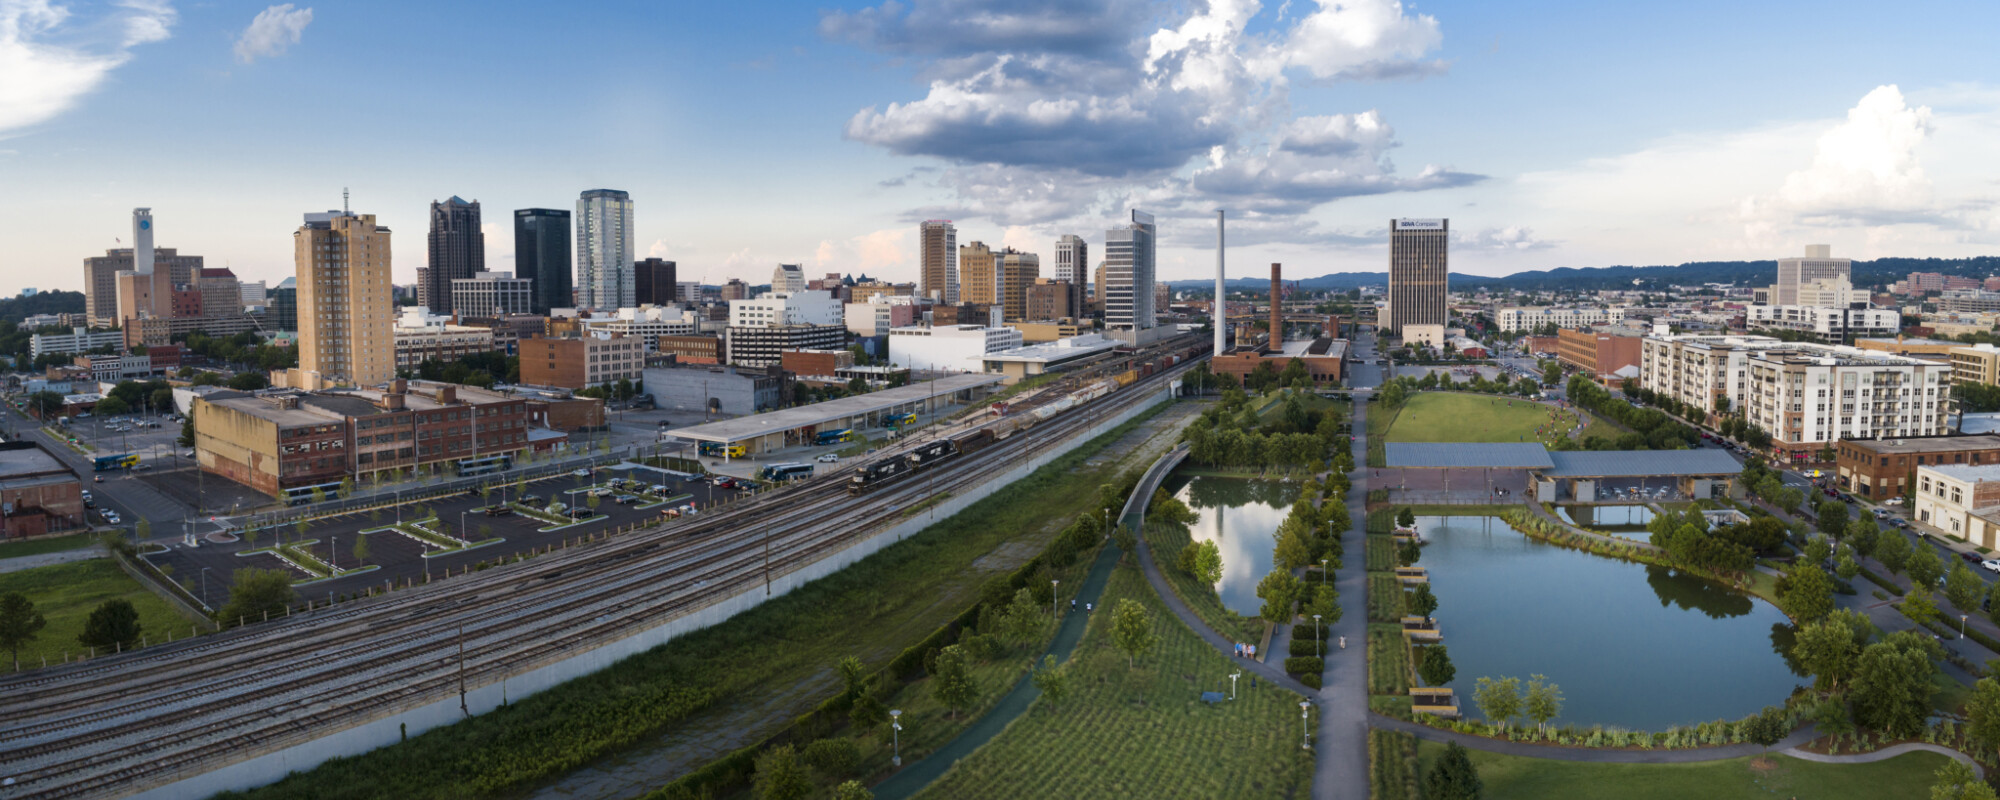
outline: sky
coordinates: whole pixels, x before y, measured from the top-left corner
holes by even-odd
[[[130,242],[130,209],[152,208],[158,243],[272,284],[293,273],[291,236],[303,213],[350,206],[395,230],[395,277],[409,283],[424,261],[428,203],[455,195],[483,203],[488,269],[511,270],[513,208],[571,208],[587,188],[626,189],[636,205],[638,253],[677,260],[684,280],[767,282],[775,264],[914,281],[918,222],[951,218],[960,238],[1041,253],[1051,275],[1055,239],[1077,233],[1096,246],[1135,207],[1159,218],[1161,280],[1213,277],[1214,209],[1227,209],[1231,274],[1261,277],[1278,261],[1290,277],[1385,269],[1390,218],[1449,218],[1454,271],[1495,276],[1528,269],[1778,258],[1819,242],[1848,257],[1958,257],[2000,252],[2000,60],[1988,40],[2000,19],[1994,2],[1398,2],[1394,0],[907,0],[728,3],[665,2],[244,4],[231,2],[0,0],[0,288],[81,289],[84,258]]]

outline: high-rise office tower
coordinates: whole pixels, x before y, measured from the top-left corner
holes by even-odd
[[[1003,316],[1006,321],[1021,321],[1027,319],[1027,291],[1040,277],[1039,256],[1031,253],[1024,253],[1009,247],[994,257],[999,261],[998,273],[1001,279],[1000,302],[1004,310]]]
[[[1135,209],[1131,211],[1131,225],[1106,231],[1104,273],[1105,321],[1108,330],[1140,330],[1154,327],[1156,323],[1154,304],[1155,262],[1155,223],[1152,215]]]
[[[593,309],[612,309],[633,306],[635,301],[633,205],[628,193],[620,190],[593,189],[583,192],[577,204],[576,227],[576,255],[577,307]]]
[[[1443,325],[1447,323],[1446,298],[1448,287],[1448,219],[1402,219],[1391,220],[1391,245],[1388,278],[1388,321],[1385,325],[1400,338],[1408,325]]]
[[[419,303],[436,313],[449,314],[454,311],[451,296],[452,281],[471,278],[477,273],[485,271],[485,265],[480,204],[476,201],[468,202],[454,195],[448,201],[431,203],[427,267],[418,270]]]
[[[295,388],[316,389],[337,385],[369,386],[393,379],[395,371],[394,332],[396,313],[391,276],[391,230],[377,225],[375,215],[359,215],[344,210],[305,214],[304,224],[295,232],[299,366],[289,384]]]
[[[958,292],[960,300],[965,303],[992,305],[999,303],[1002,280],[996,255],[984,242],[974,241],[958,248],[957,260],[959,269]]]
[[[774,269],[771,292],[776,293],[789,293],[807,290],[807,283],[800,265],[792,264],[781,264]]]
[[[635,299],[637,305],[670,305],[677,302],[677,262],[655,258],[648,258],[635,262]]]
[[[1072,316],[1082,316],[1085,296],[1084,291],[1089,284],[1090,276],[1089,247],[1087,241],[1071,233],[1060,238],[1056,244],[1054,272],[1054,281],[1066,283],[1071,294],[1067,301]]]
[[[154,276],[142,281],[129,278],[125,281],[134,292],[143,290],[147,297],[146,309],[150,312],[156,309],[151,300],[158,282],[159,310],[166,311],[173,286],[192,285],[204,264],[201,256],[182,256],[173,248],[153,248],[154,224],[150,209],[140,208],[133,211],[133,247],[106,249],[105,255],[84,259],[85,277],[86,312],[90,326],[117,327],[125,317],[120,311],[120,274],[137,275],[142,254],[148,264],[147,275]],[[133,309],[139,307],[135,296]]]
[[[1830,245],[1813,244],[1807,245],[1804,257],[1782,258],[1778,260],[1777,281],[1771,293],[1771,305],[1813,305],[1801,302],[1801,288],[1820,281],[1851,282],[1851,259],[1831,257]]]
[[[552,308],[569,307],[574,303],[572,295],[572,266],[569,210],[531,208],[516,210],[514,224],[516,277],[531,281],[531,309],[534,314],[547,315]]]
[[[918,285],[918,295],[946,305],[957,305],[960,301],[958,251],[955,228],[949,220],[929,220],[920,225],[920,271]]]

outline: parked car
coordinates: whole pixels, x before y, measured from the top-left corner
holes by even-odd
[[[622,504],[630,504],[635,502],[639,499],[636,495],[624,494],[614,498],[615,502]]]
[[[1958,552],[1957,554],[1960,558],[1969,563],[1976,564],[1982,563],[1982,558],[1976,553]]]
[[[2000,560],[1988,559],[1980,562],[1981,567],[1991,572],[2000,573]]]
[[[548,503],[546,499],[534,494],[527,494],[518,499],[519,503],[533,507],[546,507]]]
[[[573,470],[571,474],[576,477],[588,477],[590,474],[590,470],[586,468],[578,468]]]
[[[836,453],[826,453],[817,457],[815,461],[822,463],[838,463],[841,457]]]
[[[664,484],[654,484],[647,488],[649,492],[653,494],[663,494],[670,488]]]
[[[506,516],[515,513],[512,507],[505,505],[496,505],[486,508],[484,513],[488,516]]]
[[[592,517],[597,513],[588,508],[577,508],[572,515],[574,519],[583,519]]]

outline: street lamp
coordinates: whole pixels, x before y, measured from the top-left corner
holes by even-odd
[[[202,602],[204,606],[212,608],[207,600],[206,577],[211,568],[207,567],[203,567],[201,571],[202,581]]]
[[[1961,634],[1960,639],[1966,638],[1966,622],[1969,616],[1965,614],[1961,614]]]
[[[1231,694],[1230,699],[1233,701],[1236,697],[1237,680],[1242,674],[1240,670],[1229,675],[1231,682]]]
[[[1323,556],[1320,560],[1322,567],[1322,587],[1325,588],[1327,568],[1329,559]],[[1331,523],[1328,524],[1331,528]]]
[[[1051,579],[1052,589],[1052,623],[1056,621],[1058,613],[1059,597],[1057,590],[1059,583],[1059,579]]]
[[[1316,653],[1323,658],[1323,646],[1321,645],[1320,622],[1322,614],[1314,614],[1313,617],[1315,621],[1315,631]]]
[[[901,767],[900,748],[900,732],[902,728],[899,721],[900,714],[903,713],[899,710],[891,710],[893,734],[894,738],[893,742],[894,752],[892,760],[893,765],[897,767]]]
[[[1302,749],[1310,750],[1310,744],[1309,731],[1307,725],[1309,717],[1309,710],[1311,704],[1309,700],[1303,700],[1299,703],[1302,713]]]

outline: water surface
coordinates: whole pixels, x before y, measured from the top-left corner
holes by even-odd
[[[1302,487],[1298,482],[1176,475],[1170,478],[1166,488],[1201,516],[1189,530],[1193,541],[1215,541],[1223,561],[1223,576],[1216,586],[1223,606],[1235,612],[1254,617],[1260,613],[1262,602],[1256,595],[1256,586],[1272,569],[1276,528],[1288,514]]]

